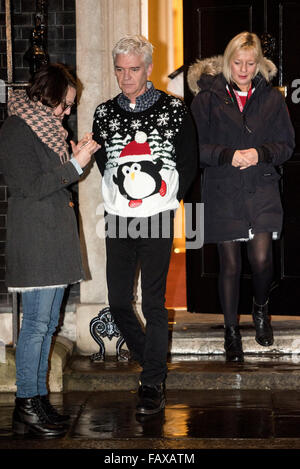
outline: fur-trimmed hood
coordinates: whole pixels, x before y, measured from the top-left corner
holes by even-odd
[[[208,79],[209,77],[213,77],[223,72],[223,56],[219,55],[213,57],[200,60],[201,59],[197,59],[197,61],[189,67],[187,75],[187,79],[188,85],[193,94],[195,95],[202,89],[205,84],[205,81],[200,84],[199,80],[205,78],[202,76],[206,75]],[[265,63],[267,68],[270,80],[276,75],[277,69],[275,65],[270,59],[264,58]]]

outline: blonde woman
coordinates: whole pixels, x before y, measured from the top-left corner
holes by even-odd
[[[220,300],[224,315],[225,329],[225,349],[227,361],[243,361],[244,357],[237,316],[241,267],[241,242],[247,242],[247,253],[252,272],[253,290],[253,318],[256,330],[256,341],[263,346],[270,346],[273,342],[273,333],[268,310],[268,299],[273,275],[272,256],[272,239],[279,238],[282,227],[282,209],[278,184],[279,176],[275,168],[291,157],[294,146],[294,133],[285,102],[280,92],[271,86],[270,82],[277,72],[275,65],[263,56],[259,38],[254,33],[244,32],[231,39],[223,55],[200,61],[190,67],[188,79],[190,87],[197,94],[192,103],[192,111],[197,125],[201,165],[204,169],[203,200],[205,207],[205,243],[217,243],[220,261],[219,288]]]

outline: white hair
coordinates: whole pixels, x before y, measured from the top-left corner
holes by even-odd
[[[118,41],[114,47],[112,51],[113,60],[115,65],[115,59],[118,54],[131,54],[142,55],[146,66],[149,66],[152,62],[153,45],[144,37],[140,35],[127,35]]]

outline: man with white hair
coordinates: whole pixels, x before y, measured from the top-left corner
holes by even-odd
[[[148,79],[152,71],[152,44],[143,37],[138,35],[123,37],[113,49],[113,57],[115,74],[121,93],[96,108],[93,127],[94,139],[102,145],[95,158],[102,176],[102,189],[107,225],[106,237],[108,297],[111,313],[124,338],[133,358],[139,362],[142,367],[139,390],[138,414],[152,415],[160,411],[165,407],[165,381],[167,373],[168,333],[168,313],[165,307],[166,282],[173,239],[173,224],[174,214],[196,174],[197,139],[192,119],[185,105],[181,100],[156,89]],[[134,312],[132,303],[136,270],[139,263],[141,270],[142,309],[146,322],[144,331]]]

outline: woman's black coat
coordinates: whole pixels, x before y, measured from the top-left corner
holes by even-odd
[[[255,90],[241,113],[236,102],[232,101],[226,89],[226,81],[222,73],[214,75],[202,75],[198,84],[200,91],[194,99],[191,107],[198,131],[200,158],[200,163],[204,170],[203,189],[205,242],[219,242],[244,238],[249,239],[249,228],[253,233],[264,232],[274,232],[280,235],[282,224],[282,208],[278,184],[280,177],[276,168],[291,157],[294,146],[294,132],[283,96],[260,75],[255,78]],[[256,148],[260,156],[259,163],[244,170],[232,166],[231,162],[226,163],[224,156],[235,151],[250,148]]]

